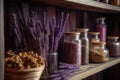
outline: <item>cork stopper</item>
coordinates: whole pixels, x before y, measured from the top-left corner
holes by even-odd
[[[119,39],[119,36],[109,36],[106,38],[111,39]]]
[[[99,45],[106,44],[106,42],[100,41],[98,42],[90,42],[94,45]]]
[[[100,17],[102,18],[97,18],[97,20],[105,20],[107,18],[104,17]]]
[[[100,32],[87,32],[92,35],[100,34]]]
[[[69,35],[80,35],[80,32],[67,32],[64,34]]]
[[[76,31],[79,32],[86,32],[90,29],[86,28],[76,28]]]

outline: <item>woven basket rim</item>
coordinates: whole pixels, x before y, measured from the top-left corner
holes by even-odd
[[[5,72],[23,72],[32,71],[36,71],[43,70],[45,67],[45,65],[43,65],[40,67],[33,68],[20,70],[12,69],[5,69]]]

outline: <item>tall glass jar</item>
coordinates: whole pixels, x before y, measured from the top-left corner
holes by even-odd
[[[120,42],[118,41],[119,37],[117,36],[110,36],[106,39],[108,39],[107,42],[107,47],[109,51],[111,57],[115,57],[120,56]]]
[[[106,42],[106,29],[105,18],[98,18],[97,20],[96,31],[100,32],[100,40],[104,42]]]
[[[81,59],[82,57],[82,62],[81,63],[82,65],[86,65],[89,64],[89,45],[88,32],[89,29],[85,28],[77,28],[76,31],[81,33],[80,37],[82,44],[82,50],[81,57],[82,55]]]
[[[73,64],[81,65],[81,42],[80,37],[79,39],[80,33],[78,32],[67,32],[66,34],[65,32],[64,41],[64,62],[68,63]]]
[[[107,50],[105,44],[107,43],[103,42],[92,42],[92,47],[90,49],[90,54],[89,52],[90,56],[89,54],[90,60],[90,62],[105,62],[109,60],[109,53],[108,48]]]

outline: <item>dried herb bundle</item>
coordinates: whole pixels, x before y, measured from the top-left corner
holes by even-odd
[[[69,16],[68,12],[66,15],[64,12],[61,12],[61,16],[60,23],[59,21],[57,25],[56,18],[54,15],[51,21],[49,21],[49,25],[47,28],[47,17],[46,12],[43,12],[43,19],[39,19],[39,15],[38,13],[34,11],[29,9],[29,5],[25,4],[22,4],[20,8],[19,6],[17,9],[17,13],[11,12],[10,14],[9,12],[10,20],[11,20],[10,23],[10,28],[12,32],[12,36],[16,37],[15,38],[16,44],[15,42],[16,49],[20,49],[16,51],[26,51],[33,50],[39,53],[43,56],[46,56],[47,53],[57,52],[57,50],[59,42],[60,39],[63,34],[65,27],[69,17]]]

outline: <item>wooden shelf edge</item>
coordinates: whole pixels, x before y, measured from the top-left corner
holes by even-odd
[[[120,13],[120,7],[117,6],[104,3],[91,0],[25,0],[25,2],[32,2],[44,4],[55,6],[66,8],[75,9],[79,10],[92,11],[96,12],[111,13]],[[11,1],[18,2],[22,0],[9,0],[7,1]]]
[[[92,10],[93,9],[95,9],[95,11],[106,12],[120,12],[120,7],[113,5],[112,5],[105,3],[100,2],[91,0],[64,0],[70,2],[74,4],[80,4],[86,6],[90,7],[88,8]],[[101,11],[102,10],[104,11]]]
[[[82,72],[79,71],[75,73],[76,74],[72,77],[71,78],[70,80],[78,80],[83,79],[92,75],[99,72],[104,70],[119,63],[120,63],[120,57],[118,58],[110,58],[110,60],[108,62],[104,63],[100,63],[96,64],[98,63],[94,64],[90,64],[86,66],[94,66],[90,68],[89,68]]]
[[[81,10],[92,11],[97,12],[112,13],[120,13],[120,7],[118,6],[108,4],[104,3],[91,0],[50,0],[52,1],[46,0],[30,0],[30,1],[43,3],[46,4],[50,5],[63,7],[65,8],[76,9]]]

